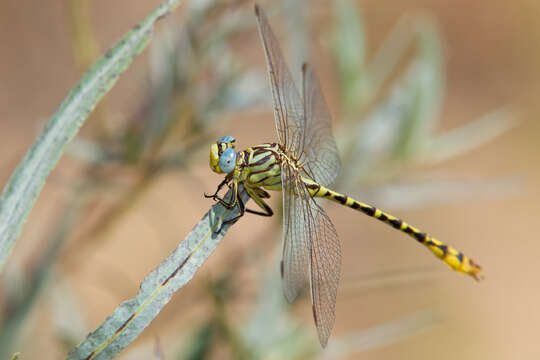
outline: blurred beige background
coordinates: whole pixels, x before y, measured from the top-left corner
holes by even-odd
[[[365,19],[371,53],[404,13],[417,9],[432,14],[438,23],[445,44],[447,85],[441,130],[461,125],[498,106],[511,105],[521,122],[520,126],[477,150],[438,166],[435,170],[486,178],[516,174],[520,191],[492,199],[476,198],[470,201],[406,211],[401,210],[396,214],[470,255],[484,267],[485,280],[481,284],[446,270],[436,259],[402,235],[356,213],[331,205],[327,208],[342,240],[343,254],[342,285],[339,293],[334,336],[374,326],[425,308],[435,309],[444,321],[432,329],[351,357],[365,359],[538,359],[540,352],[537,329],[540,322],[540,273],[538,227],[540,166],[537,158],[540,139],[536,99],[539,93],[540,51],[540,3],[532,0],[504,1],[358,1]],[[87,247],[74,264],[67,257],[59,260],[58,272],[65,272],[82,305],[84,321],[93,330],[121,302],[135,295],[141,279],[175,248],[210,206],[201,193],[210,192],[221,179],[207,169],[207,153],[200,153],[200,166],[192,169],[194,174],[165,175],[101,242]],[[46,121],[81,74],[73,59],[66,2],[1,0],[0,9],[0,178],[4,184],[14,167]],[[204,304],[197,304],[195,288],[207,277],[216,276],[232,257],[246,256],[253,243],[281,241],[274,228],[277,224],[260,217],[248,217],[236,224],[211,258],[188,286],[180,291],[136,343],[151,340],[198,321],[205,313]],[[35,257],[55,216],[56,202],[63,197],[63,176],[75,167],[65,158],[52,175],[38,201],[15,248],[12,260],[24,266]],[[160,1],[91,1],[92,19],[101,49],[107,48]],[[25,334],[38,336],[22,348],[24,358],[59,358],[63,353],[53,339],[45,295],[26,326]],[[148,58],[141,56],[106,98],[108,107],[115,115],[131,111],[144,90]],[[235,135],[241,148],[267,139],[264,135],[274,133],[270,107],[259,124],[245,114],[223,125],[224,134]],[[357,285],[357,278],[380,271],[421,265],[434,272],[422,280],[365,289]],[[311,310],[304,299],[294,310],[307,326],[312,327]],[[258,66],[263,66],[262,52],[254,29],[249,41]],[[321,68],[323,89],[332,89],[334,69]],[[181,9],[158,25],[158,29],[187,15]],[[239,306],[250,301],[256,289],[246,289]],[[330,93],[330,107],[335,110],[338,99]]]

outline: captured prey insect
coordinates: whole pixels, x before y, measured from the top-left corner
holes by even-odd
[[[341,264],[341,253],[339,240],[335,228],[322,207],[316,202],[314,198],[326,198],[375,218],[407,234],[426,247],[451,268],[479,279],[480,266],[460,252],[401,220],[372,206],[327,188],[339,173],[340,163],[330,124],[330,115],[317,78],[309,65],[304,64],[302,68],[302,95],[298,91],[284,60],[276,38],[262,9],[256,4],[255,12],[266,58],[273,99],[275,120],[279,142],[262,144],[236,152],[235,139],[230,136],[223,137],[210,146],[210,167],[214,172],[227,175],[213,195],[204,195],[219,202],[228,208],[239,207],[239,216],[226,222],[234,222],[246,212],[267,216],[273,216],[273,210],[264,201],[271,196],[266,190],[282,191],[283,200],[283,249],[281,265],[281,272],[284,294],[289,302],[293,301],[309,280],[310,285],[313,314],[321,345],[325,348],[335,321],[335,307]],[[238,193],[240,183],[261,210],[246,209]],[[232,189],[231,199],[224,200],[217,195],[224,185]]]

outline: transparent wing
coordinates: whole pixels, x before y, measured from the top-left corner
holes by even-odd
[[[304,139],[302,148],[304,157],[299,159],[301,163],[314,180],[324,186],[330,185],[338,174],[340,169],[340,162],[335,141],[332,132],[329,111],[321,90],[319,81],[312,69],[308,64],[304,64],[302,68],[303,78],[303,93],[306,123],[306,127],[303,135]]]
[[[284,241],[283,248],[282,271],[284,293],[288,301],[293,301],[305,285],[309,275],[314,317],[321,344],[325,347],[335,320],[335,305],[340,274],[341,254],[339,242],[335,229],[324,211],[310,195],[297,170],[292,169],[284,162],[281,169],[283,200]],[[338,172],[340,166],[335,144],[330,127],[330,116],[316,77],[307,65],[303,67],[304,100],[301,98],[287,67],[275,36],[262,9],[255,4],[255,12],[267,62],[273,99],[275,120],[279,140],[288,152],[304,166],[308,174],[323,185],[331,184]]]
[[[281,265],[283,290],[287,301],[292,302],[308,283],[308,271],[310,262],[311,242],[309,237],[309,233],[305,230],[305,225],[309,221],[304,217],[309,213],[306,208],[308,205],[304,198],[294,195],[298,193],[296,179],[291,173],[293,170],[288,166],[282,166],[282,171],[281,175],[282,179],[283,207],[283,248],[282,261]]]
[[[263,10],[257,5],[255,5],[255,12],[257,19],[259,31],[265,53],[269,75],[274,107],[274,115],[279,140],[295,157],[299,158],[302,150],[303,134],[305,126],[305,119],[302,99],[295,85],[292,77],[285,62],[277,40],[268,22],[268,20]]]
[[[324,210],[311,198],[309,203],[310,207],[310,219],[309,231],[312,243],[310,257],[311,261],[310,278],[313,313],[320,343],[324,348],[326,345],[335,321],[335,306],[340,275],[341,261],[341,250],[338,237],[334,227]]]
[[[282,266],[283,285],[286,298],[292,302],[306,283],[306,276],[308,272],[311,286],[311,294],[314,318],[321,345],[326,346],[329,337],[335,321],[335,306],[341,266],[341,251],[338,237],[334,227],[325,212],[310,195],[305,185],[298,174],[286,164],[282,168],[282,178],[284,210],[284,244]]]

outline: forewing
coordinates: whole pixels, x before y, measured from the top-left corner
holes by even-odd
[[[263,44],[269,75],[274,107],[274,113],[277,132],[279,141],[295,156],[299,156],[305,125],[303,102],[283,57],[280,47],[263,10],[257,5],[255,5],[255,12],[257,19],[260,36]]]
[[[309,237],[309,233],[305,230],[308,220],[306,218],[309,214],[308,204],[304,198],[294,195],[299,193],[296,179],[292,174],[292,169],[287,165],[282,165],[282,180],[283,208],[283,250],[281,267],[283,290],[287,301],[291,302],[297,297],[300,292],[308,283],[308,275],[311,247],[311,243]]]
[[[303,166],[315,181],[326,187],[331,184],[339,172],[340,168],[340,162],[334,137],[332,133],[330,115],[327,104],[322,93],[319,81],[316,75],[312,69],[308,64],[304,64],[302,69],[303,77],[303,91],[306,125],[302,149],[304,157],[300,159]]]

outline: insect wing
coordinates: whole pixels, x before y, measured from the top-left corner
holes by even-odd
[[[303,133],[305,126],[305,119],[304,115],[303,102],[294,82],[289,70],[285,62],[276,37],[271,28],[265,13],[258,5],[255,5],[255,12],[258,24],[259,32],[262,41],[265,54],[270,81],[274,107],[274,114],[276,127],[279,141],[295,156],[299,158],[301,151],[301,145],[303,141]]]
[[[287,164],[282,162],[281,170],[283,201],[284,242],[283,247],[282,270],[284,293],[288,301],[293,301],[305,285],[309,274],[314,317],[321,345],[326,346],[335,318],[335,305],[340,274],[341,252],[337,233],[325,212],[310,195],[298,171]],[[274,106],[275,121],[279,140],[293,157],[306,167],[315,180],[320,181],[323,186],[331,183],[339,170],[339,161],[334,140],[330,128],[330,117],[317,79],[309,67],[304,66],[304,99],[301,98],[285,62],[276,38],[262,9],[255,4],[255,12],[267,63]],[[310,119],[305,118],[308,111]]]
[[[309,231],[311,242],[311,249],[310,258],[311,262],[310,271],[310,278],[313,313],[320,342],[324,348],[327,344],[335,319],[335,306],[340,275],[341,261],[341,250],[338,236],[332,223],[323,209],[311,198],[309,202],[310,213],[308,216],[310,225],[305,228]]]
[[[295,195],[303,192],[298,188],[296,177],[292,175],[293,170],[287,165],[282,165],[282,172],[283,216],[283,250],[281,268],[282,281],[284,294],[288,302],[292,302],[308,283],[308,272],[310,260],[311,244],[309,236],[309,232],[305,231],[305,227],[309,220],[304,217],[309,216],[309,209],[305,209],[308,205],[305,198]]]
[[[331,184],[339,172],[340,168],[340,162],[335,141],[331,127],[331,119],[327,104],[322,93],[319,80],[311,67],[307,63],[302,66],[303,82],[303,93],[306,124],[302,149],[304,156],[302,164],[314,179],[323,186],[327,186]]]
[[[321,345],[325,348],[335,321],[335,306],[340,275],[341,261],[341,251],[338,237],[333,225],[325,212],[310,195],[304,183],[296,172],[285,164],[282,168],[282,176],[284,211],[284,243],[282,265],[283,286],[286,298],[292,302],[306,283],[306,273],[309,272],[313,313],[318,334]]]

